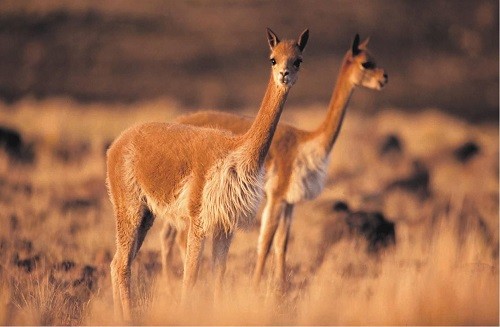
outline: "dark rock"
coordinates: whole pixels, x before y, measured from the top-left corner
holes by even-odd
[[[413,162],[413,172],[407,177],[395,180],[387,185],[386,191],[390,191],[396,189],[402,189],[411,192],[416,193],[424,198],[429,196],[430,192],[429,186],[430,178],[430,174],[428,168],[420,161],[417,160]]]
[[[18,215],[12,214],[10,217],[10,227],[11,231],[16,231],[19,226],[19,220],[17,216]]]
[[[90,153],[91,148],[90,143],[86,142],[81,142],[77,143],[64,143],[59,145],[54,151],[55,157],[65,163],[77,162],[81,162],[84,158],[86,156]]]
[[[397,135],[391,134],[390,133],[383,141],[380,146],[379,150],[379,154],[383,156],[388,154],[391,153],[397,153],[397,154],[401,153],[403,149],[402,146],[401,142]]]
[[[0,238],[0,251],[4,253],[5,253],[5,250],[11,246],[8,245],[10,245],[8,241],[6,239],[2,238]]]
[[[31,240],[25,239],[19,239],[14,242],[14,248],[17,250],[22,251],[29,254],[30,253],[33,251],[33,244]]]
[[[22,136],[19,131],[13,129],[5,126],[0,126],[0,149],[3,148],[10,158],[18,162],[27,163],[33,163],[35,155],[34,154],[34,148],[33,144],[26,144],[23,140]]]
[[[98,199],[92,198],[76,198],[72,199],[68,199],[63,201],[61,208],[62,213],[66,213],[72,210],[86,210],[90,209],[94,207],[98,207],[99,205]]]
[[[93,277],[96,270],[96,268],[92,266],[88,265],[86,265],[82,270],[82,278],[91,278]]]
[[[28,196],[31,196],[33,193],[33,186],[29,183],[16,183],[11,185],[12,190],[17,193],[22,193]]]
[[[336,201],[333,206],[333,211],[338,212],[345,211],[349,211],[349,208],[347,203],[339,200],[340,201]]]
[[[87,265],[83,267],[81,277],[73,281],[73,287],[83,286],[89,290],[92,291],[94,288],[95,283],[96,285],[97,278],[95,275],[96,269],[95,267],[88,265]]]
[[[382,213],[376,212],[371,212],[359,211],[357,212],[352,212],[345,217],[345,221],[348,226],[351,233],[359,235],[365,238],[368,243],[368,250],[373,252],[379,250],[379,249],[396,243],[395,234],[395,226],[393,222],[386,220]]]
[[[65,260],[61,262],[57,264],[56,263],[55,269],[60,270],[67,272],[71,270],[75,267],[75,262],[71,260]]]
[[[41,259],[39,255],[37,255],[23,259],[20,259],[17,253],[14,256],[13,264],[22,269],[27,273],[31,273],[36,267],[37,262]]]
[[[17,131],[8,127],[0,126],[0,147],[5,149],[6,152],[11,155],[15,155],[21,148],[23,144],[21,134]]]
[[[361,238],[367,241],[367,252],[375,254],[379,251],[396,243],[395,224],[389,221],[379,212],[353,211],[349,211],[349,205],[343,201],[336,201],[332,207],[332,219],[325,220],[322,225],[322,232],[321,241],[318,249],[313,270],[321,266],[325,258],[325,256],[332,246],[344,239],[349,238]]]
[[[455,159],[462,163],[466,163],[480,152],[480,148],[478,144],[472,141],[469,141],[454,150],[453,153]]]

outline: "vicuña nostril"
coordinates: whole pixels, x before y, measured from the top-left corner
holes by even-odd
[[[386,83],[388,80],[388,75],[384,73],[383,78],[384,76]]]
[[[283,72],[280,72],[280,73],[283,77],[289,75],[289,72],[287,71]]]

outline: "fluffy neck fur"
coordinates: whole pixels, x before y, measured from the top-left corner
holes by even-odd
[[[347,53],[343,60],[341,68],[335,85],[329,105],[327,115],[325,119],[317,129],[312,133],[314,137],[320,137],[327,153],[330,152],[334,144],[339,133],[347,106],[355,86],[350,80],[347,73],[348,67],[348,55]]]
[[[248,131],[241,138],[243,147],[245,148],[247,158],[252,158],[251,162],[256,169],[260,169],[264,163],[265,159],[270,147],[275,131],[277,125],[281,115],[290,87],[283,88],[276,85],[271,74],[264,97],[256,117]]]

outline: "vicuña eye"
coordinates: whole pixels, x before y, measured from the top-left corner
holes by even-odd
[[[296,68],[299,68],[302,62],[302,59],[296,59],[293,64]]]
[[[371,62],[367,61],[369,62],[366,62],[362,63],[363,68],[368,69],[374,69],[376,67],[375,63]]]
[[[272,65],[272,66],[276,65],[276,60],[273,58],[271,58],[270,61]]]

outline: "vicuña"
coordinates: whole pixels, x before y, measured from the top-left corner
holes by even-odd
[[[257,261],[254,273],[254,282],[256,286],[259,284],[270,248],[273,243],[275,262],[275,286],[281,290],[285,281],[285,259],[294,205],[303,200],[311,200],[318,196],[324,187],[329,159],[329,155],[339,133],[347,105],[354,89],[358,86],[379,90],[387,83],[388,77],[384,70],[377,67],[367,48],[368,39],[361,43],[358,35],[356,35],[351,47],[344,56],[340,70],[324,121],[314,131],[305,131],[283,123],[279,124],[266,161],[266,180],[265,185],[266,205],[263,211],[257,249]],[[230,131],[239,134],[245,133],[252,124],[251,118],[234,114],[212,111],[204,111],[178,118],[177,122],[199,126],[209,126]],[[177,232],[167,224],[163,230],[162,250],[164,257],[169,254],[175,237],[182,253],[185,251],[184,231]],[[164,258],[164,266],[168,264],[168,260]]]
[[[264,163],[288,94],[292,86],[297,80],[303,52],[308,39],[308,30],[303,31],[298,40],[281,40],[268,28],[267,33],[270,48],[271,74],[264,97],[257,115],[245,133],[238,135],[218,129],[199,127],[177,123],[164,123],[158,122],[141,124],[125,130],[113,143],[107,153],[107,184],[116,219],[116,252],[111,264],[111,275],[116,316],[131,322],[131,263],[136,256],[155,218],[162,218],[178,230],[186,233],[186,245],[181,303],[186,303],[196,281],[203,244],[207,236],[213,235],[213,266],[215,282],[214,291],[215,300],[219,299],[229,248],[235,228],[240,220],[252,219],[262,195]]]

